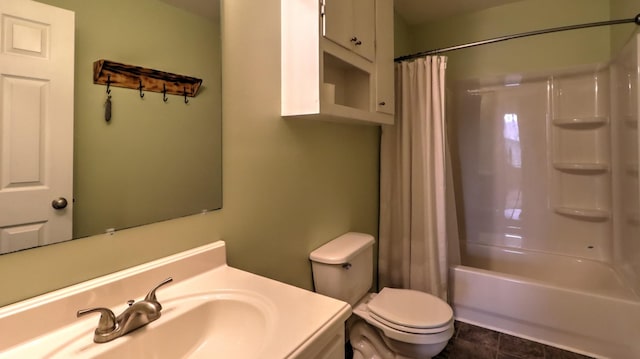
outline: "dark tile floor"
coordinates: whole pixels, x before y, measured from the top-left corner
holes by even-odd
[[[455,326],[455,333],[445,349],[433,359],[589,359],[589,357],[528,340],[461,322],[456,321]]]
[[[432,359],[593,359],[593,358],[532,341],[480,327],[472,325],[463,322],[455,321],[455,333],[444,350]],[[353,352],[348,342],[345,347],[347,359],[353,358]]]

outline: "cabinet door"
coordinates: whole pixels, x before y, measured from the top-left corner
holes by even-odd
[[[355,40],[354,45],[355,52],[373,62],[375,58],[375,8],[376,0],[353,0],[353,16],[352,20],[353,26],[353,32]],[[391,15],[393,15],[393,7],[391,10]]]
[[[323,13],[323,35],[334,42],[348,49],[352,48],[352,42],[351,40],[353,36],[352,25],[353,27],[352,20],[353,6],[351,0],[324,0]]]
[[[393,22],[393,0],[376,0],[376,47],[375,51],[376,55],[376,111],[393,115],[395,111],[394,90],[395,90],[394,77],[394,61],[393,57],[394,51]]]
[[[323,13],[323,35],[328,39],[356,53],[373,62],[375,57],[375,0],[324,0]]]

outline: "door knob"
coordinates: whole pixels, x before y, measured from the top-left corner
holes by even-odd
[[[57,210],[63,209],[66,208],[66,207],[68,203],[66,199],[62,197],[60,197],[52,201],[52,207]]]

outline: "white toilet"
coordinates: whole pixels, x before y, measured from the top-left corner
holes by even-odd
[[[310,256],[316,292],[348,302],[352,306],[354,315],[347,323],[348,336],[354,351],[354,359],[368,358],[431,358],[443,350],[454,333],[453,311],[447,303],[439,298],[423,292],[405,289],[384,288],[378,293],[368,293],[373,280],[373,247],[374,239],[371,235],[351,232],[340,236],[311,252]]]

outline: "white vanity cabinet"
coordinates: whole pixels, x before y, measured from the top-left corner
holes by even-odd
[[[294,359],[345,359],[345,323],[337,321],[330,326],[324,329],[315,335],[306,342],[300,346],[296,352],[290,355],[289,358]]]
[[[290,117],[355,122],[371,124],[393,124],[393,111],[394,84],[393,75],[393,0],[281,0],[281,93],[282,97],[281,112],[282,117]]]

